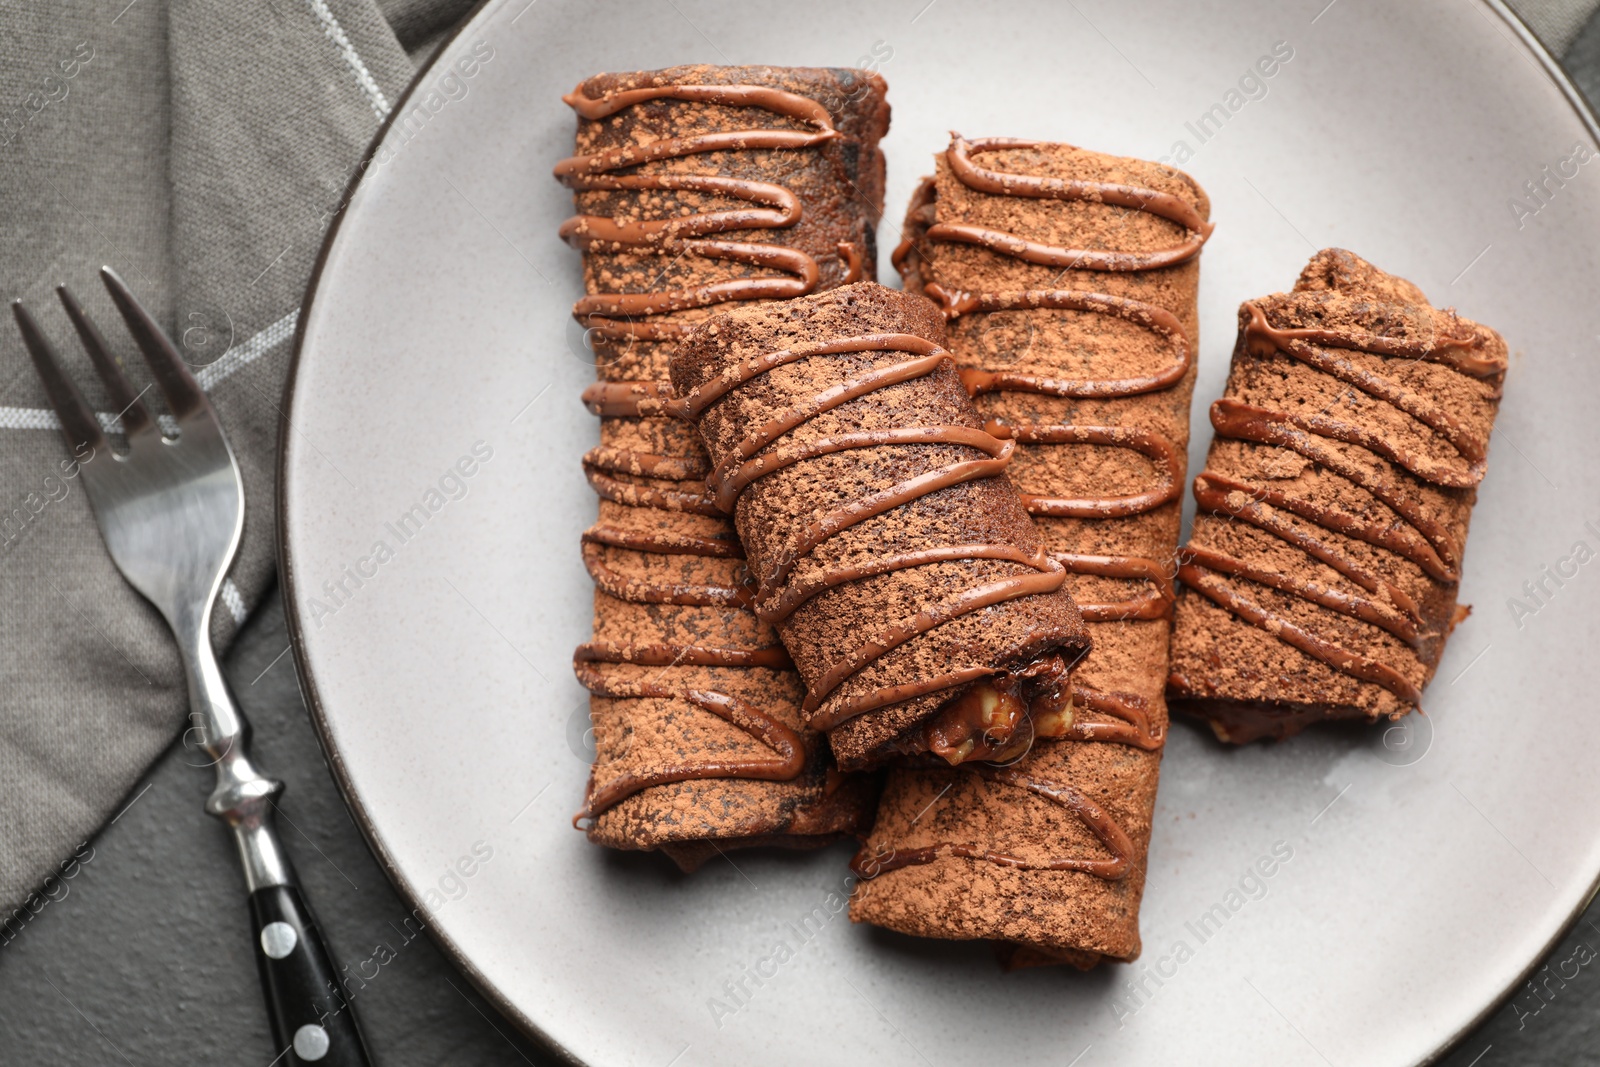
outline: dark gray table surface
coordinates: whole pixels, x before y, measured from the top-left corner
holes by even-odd
[[[248,935],[242,881],[229,837],[201,808],[213,776],[194,767],[204,759],[176,744],[141,783],[122,812],[83,850],[78,870],[0,950],[0,1067],[50,1067],[69,1064],[223,1064],[268,1067],[278,1053],[268,1031]],[[490,1067],[557,1062],[490,1007],[426,936],[411,936],[403,921],[410,915],[365,844],[330,775],[301,699],[279,602],[274,597],[251,621],[228,658],[228,674],[256,730],[256,751],[263,766],[287,781],[281,829],[332,946],[336,965],[376,976],[353,983],[355,1003],[377,1062],[389,1067],[467,1064]],[[1594,904],[1511,1000],[1441,1061],[1448,1067],[1600,1065],[1600,911]],[[1562,58],[1590,100],[1600,100],[1600,22],[1591,21]]]

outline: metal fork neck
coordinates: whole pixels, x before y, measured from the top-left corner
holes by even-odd
[[[191,725],[198,733],[202,750],[212,759],[217,782],[205,805],[207,811],[229,825],[233,832],[250,890],[296,883],[290,863],[273,828],[274,800],[285,789],[282,782],[259,771],[249,757],[250,727],[230,690],[214,654],[209,638],[210,606],[193,618],[168,618],[179,646],[189,684]]]

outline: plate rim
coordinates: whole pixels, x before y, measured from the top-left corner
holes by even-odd
[[[287,510],[288,438],[280,434],[274,466],[274,527],[278,585],[294,666],[315,734],[340,794],[370,852],[403,902],[414,909],[423,908],[422,896],[409,884],[378,834],[333,737],[320,693],[308,665],[304,634],[294,609],[298,596],[288,537]],[[591,1067],[520,1008],[479,970],[460,946],[432,922],[424,930],[434,944],[488,1002],[546,1052],[575,1067]],[[441,57],[478,24],[488,9],[506,5],[510,0],[478,0],[456,27],[440,40],[431,56],[419,67],[365,147],[339,202],[348,206],[391,129]],[[1600,873],[1597,869],[1579,905],[1562,922],[1514,979],[1473,1017],[1417,1062],[1417,1067],[1438,1063],[1506,1004],[1537,967],[1563,941],[1600,892]],[[1554,84],[1596,143],[1600,146],[1600,118],[1561,64],[1505,0],[1478,0],[1510,29],[1516,43],[1527,50]],[[335,217],[318,250],[297,315],[281,406],[288,417],[293,411],[308,322],[332,248],[340,236],[347,213],[341,210]]]
[[[1596,871],[1580,903],[1571,914],[1564,918],[1554,933],[1502,992],[1496,995],[1483,1009],[1420,1062],[1418,1067],[1427,1067],[1440,1061],[1501,1009],[1547,957],[1560,945],[1600,892],[1600,871]],[[1481,0],[1485,5],[1509,27],[1518,42],[1531,53],[1545,73],[1555,84],[1596,143],[1600,145],[1600,118],[1560,63],[1505,0]],[[1600,17],[1599,11],[1590,17]]]
[[[342,799],[371,854],[404,904],[415,911],[425,909],[421,894],[409,884],[377,832],[332,735],[319,690],[307,662],[304,634],[293,606],[298,598],[288,538],[287,510],[288,459],[287,436],[280,434],[274,463],[275,547],[279,594],[297,678],[320,747]],[[480,17],[490,8],[503,5],[507,0],[477,0],[472,8],[435,48],[391,106],[359,158],[338,203],[350,204],[389,133],[440,60],[468,31],[477,30]],[[423,928],[431,941],[493,1007],[548,1053],[572,1067],[591,1067],[571,1050],[551,1036],[481,972],[459,945],[431,921]],[[281,405],[287,420],[292,416],[308,323],[325,267],[349,213],[338,211],[319,248],[297,314]]]

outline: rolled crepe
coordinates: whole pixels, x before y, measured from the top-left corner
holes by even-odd
[[[557,165],[556,176],[575,190],[577,212],[560,234],[584,253],[585,296],[573,310],[592,348],[599,379],[583,399],[601,418],[601,444],[584,457],[585,472],[600,498],[599,520],[583,537],[583,559],[595,581],[594,638],[576,652],[576,675],[589,690],[596,756],[581,817],[592,841],[620,849],[662,849],[687,869],[720,850],[751,845],[817,846],[854,831],[869,810],[876,782],[838,773],[821,737],[806,727],[800,709],[803,687],[771,627],[752,614],[742,550],[731,526],[705,492],[709,465],[693,428],[661,413],[670,357],[686,329],[722,303],[788,298],[875,275],[874,229],[882,200],[883,161],[877,145],[889,123],[883,80],[860,70],[688,66],[659,71],[594,76],[565,98],[578,114],[577,155]]]
[[[1087,968],[1103,957],[1131,959],[1139,952],[1138,916],[1167,714],[1163,699],[1191,395],[1194,381],[1198,253],[1209,231],[1207,197],[1188,176],[1149,162],[1103,155],[1060,144],[957,137],[913,199],[896,261],[910,290],[930,294],[949,316],[949,346],[990,432],[1018,444],[1010,474],[1087,623],[1094,650],[1071,675],[1071,706],[1033,723],[1039,739],[1029,754],[1012,764],[963,770],[894,769],[888,778],[875,826],[854,864],[863,879],[851,905],[852,918],[923,937],[995,939],[1010,967],[1057,962]]]
[[[1170,692],[1175,708],[1205,718],[1224,742],[1287,737],[1320,720],[1399,718],[1417,706],[1459,616],[1456,599],[1470,514],[1482,476],[1507,364],[1505,342],[1495,331],[1433,307],[1416,287],[1341,249],[1327,249],[1314,255],[1292,290],[1244,303],[1227,391],[1210,409],[1216,436],[1194,490],[1200,513],[1183,556]]]
[[[808,689],[804,709],[813,728],[826,730],[841,767],[871,766],[890,756],[932,752],[952,763],[995,756],[1026,743],[1027,708],[1060,700],[1066,672],[1089,647],[1082,623],[1063,587],[1065,568],[1048,558],[1017,494],[1003,472],[1014,446],[986,433],[945,349],[942,315],[927,299],[863,282],[786,303],[744,307],[715,316],[692,332],[671,360],[676,408],[696,422],[713,463],[710,480],[717,505],[732,512],[757,584],[754,605],[758,617],[775,624]]]

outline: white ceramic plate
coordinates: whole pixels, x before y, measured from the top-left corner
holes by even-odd
[[[816,1063],[820,1057],[861,1063],[1412,1064],[1434,1055],[1506,993],[1591,896],[1600,867],[1600,728],[1587,664],[1600,637],[1600,562],[1588,562],[1520,620],[1507,605],[1582,540],[1600,550],[1595,287],[1600,228],[1600,163],[1590,162],[1534,202],[1524,188],[1593,136],[1521,30],[1493,7],[1471,3],[1338,0],[988,5],[967,0],[719,6],[694,0],[649,5],[489,2],[412,90],[330,238],[300,331],[281,478],[283,563],[299,662],[332,761],[359,819],[402,892],[431,914],[432,930],[506,1012],[574,1057],[597,1064]],[[590,625],[590,588],[576,546],[596,507],[577,463],[598,432],[577,398],[593,369],[574,353],[567,308],[580,291],[579,257],[555,237],[571,198],[549,175],[571,144],[575,118],[558,98],[589,73],[698,62],[879,66],[891,85],[888,215],[894,221],[949,131],[1055,138],[1110,152],[1159,158],[1185,140],[1219,226],[1204,255],[1195,464],[1206,454],[1206,404],[1220,392],[1239,300],[1288,287],[1315,246],[1345,245],[1503,332],[1516,353],[1471,536],[1462,598],[1477,609],[1453,638],[1421,718],[1394,732],[1312,733],[1284,744],[1225,751],[1188,723],[1174,729],[1166,754],[1143,915],[1144,955],[1135,965],[1002,976],[983,948],[912,941],[832,919],[808,941],[793,926],[845,883],[847,848],[802,857],[745,855],[680,878],[656,858],[606,854],[569,827],[583,788],[585,700],[568,660]],[[1204,141],[1190,127],[1280,41],[1294,56]],[[783,940],[796,956],[759,983],[746,975]],[[1293,854],[1268,880],[1248,875],[1272,851]]]

